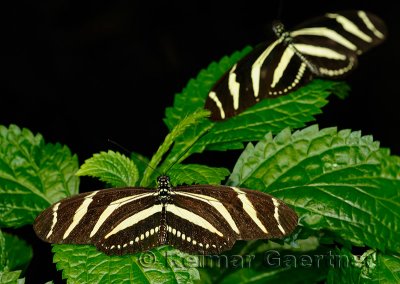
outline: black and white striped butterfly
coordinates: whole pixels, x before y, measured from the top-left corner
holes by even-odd
[[[281,22],[273,24],[273,30],[277,37],[274,41],[261,44],[231,68],[214,86],[209,93],[206,101],[205,108],[211,110],[211,120],[222,120],[236,115],[265,98],[272,98],[289,93],[304,85],[315,77],[331,78],[333,79],[342,78],[357,66],[357,57],[371,48],[379,44],[385,39],[387,32],[384,22],[376,16],[368,12],[354,10],[337,13],[328,13],[323,16],[312,19],[300,25],[290,32],[286,32]]]
[[[218,253],[230,249],[237,240],[280,238],[290,234],[297,225],[297,216],[295,212],[281,201],[269,195],[253,190],[224,186],[199,185],[172,187],[168,176],[159,176],[157,190],[137,187],[109,189],[80,194],[60,201],[43,211],[35,220],[34,229],[37,235],[46,242],[61,244],[93,244],[101,251],[109,255],[134,253],[150,249],[157,246],[169,244],[185,252],[198,253]]]

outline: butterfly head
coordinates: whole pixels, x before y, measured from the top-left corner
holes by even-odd
[[[157,178],[158,188],[163,188],[170,187],[170,180],[169,176],[163,175],[162,175]]]
[[[290,35],[288,31],[287,32],[283,23],[279,21],[274,21],[272,27],[273,31],[278,38],[282,38],[285,42],[290,42],[291,40],[291,39]]]
[[[274,21],[272,25],[272,28],[277,37],[279,37],[285,32],[285,28],[283,23],[279,21]]]

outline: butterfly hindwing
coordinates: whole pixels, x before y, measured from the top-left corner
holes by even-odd
[[[214,220],[210,220],[210,215],[202,217],[196,209],[191,214],[187,214],[188,210],[180,206],[169,204],[167,211],[168,233],[167,237],[169,246],[171,245],[183,251],[194,253],[219,253],[230,249],[234,245],[235,238],[231,236],[230,230],[220,226],[222,224]]]
[[[109,222],[114,224],[107,224],[110,232],[101,235],[96,244],[97,248],[109,255],[114,254],[121,255],[123,254],[140,252],[148,250],[159,245],[159,235],[160,225],[162,206],[159,204],[154,204],[154,200],[152,205],[147,207],[137,212],[131,212],[132,206],[129,207],[129,211],[125,212],[118,221],[111,217]]]

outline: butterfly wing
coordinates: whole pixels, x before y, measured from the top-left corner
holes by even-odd
[[[143,188],[120,188],[118,189],[109,189],[80,194],[60,201],[43,211],[35,220],[34,229],[37,235],[43,240],[47,242],[61,244],[94,244],[100,250],[108,254],[117,254],[132,253],[148,249],[157,245],[158,235],[157,234],[161,216],[161,205],[154,204],[156,191]]]
[[[167,223],[172,227],[168,232],[168,243],[180,249],[191,252],[210,253],[218,253],[230,249],[237,240],[280,238],[291,233],[297,225],[297,216],[295,212],[281,201],[269,195],[257,191],[233,187],[221,186],[198,185],[187,187],[178,187],[173,193],[173,204],[167,206]]]
[[[35,220],[34,229],[37,235],[44,241],[61,244],[93,244],[100,250],[110,255],[132,253],[146,250],[162,244],[169,244],[186,252],[207,253],[218,253],[230,249],[236,240],[278,238],[291,233],[297,224],[297,217],[294,211],[276,198],[260,192],[232,187],[203,185],[180,187],[171,193],[171,200],[165,207],[155,200],[156,191],[143,188],[129,188],[102,190],[82,194],[61,200],[41,213]],[[166,240],[162,240],[161,236],[162,222],[166,225]]]
[[[297,50],[316,68],[314,74],[322,77],[339,78],[344,76],[355,68],[357,64],[357,57],[383,41],[387,34],[387,30],[383,21],[379,18],[371,13],[358,10],[353,10],[336,13],[328,13],[323,16],[312,19],[300,25],[290,33],[293,40],[293,46]]]
[[[258,45],[255,49],[233,66],[214,86],[209,93],[205,104],[205,108],[211,110],[211,120],[222,120],[236,115],[265,98],[274,98],[288,93],[294,90],[308,82],[312,79],[310,72],[300,58],[295,55],[292,49],[287,47],[281,40],[276,40],[271,43],[263,44]]]

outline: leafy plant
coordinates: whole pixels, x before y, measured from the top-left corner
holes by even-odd
[[[23,271],[25,271],[32,257],[32,250],[30,246],[24,241],[15,236],[8,234],[4,233],[0,230],[0,283],[24,283],[24,278],[20,278]]]
[[[71,154],[67,147],[56,144],[45,144],[41,135],[34,136],[28,129],[22,129],[12,124],[9,128],[0,125],[0,216],[1,214],[0,224],[1,228],[8,227],[18,228],[26,224],[31,224],[36,216],[47,207],[64,197],[78,193],[79,179],[75,176],[78,166],[77,156]]]
[[[349,88],[345,83],[315,80],[306,86],[286,96],[262,101],[241,114],[226,121],[217,123],[208,120],[208,111],[203,110],[204,102],[210,88],[233,64],[250,51],[249,47],[203,69],[175,98],[173,107],[167,108],[165,122],[170,132],[152,158],[148,159],[135,152],[130,158],[112,151],[95,154],[78,169],[77,156],[71,154],[66,146],[46,144],[41,136],[13,125],[8,127],[0,126],[0,228],[16,228],[31,223],[40,212],[54,202],[78,192],[79,176],[91,176],[99,179],[111,187],[128,186],[154,186],[156,175],[167,171],[174,185],[199,183],[206,184],[218,184],[227,179],[227,184],[263,191],[280,198],[295,209],[299,217],[299,225],[294,234],[284,240],[239,242],[227,254],[219,256],[200,256],[185,254],[167,245],[147,252],[121,256],[108,256],[87,245],[53,245],[54,261],[68,283],[120,283],[124,282],[153,283],[262,283],[276,281],[296,283],[326,281],[330,283],[339,281],[356,282],[400,282],[400,236],[399,232],[400,222],[400,158],[392,155],[370,136],[362,136],[361,132],[331,128],[320,129],[317,125],[306,126],[327,102],[327,97],[333,93],[344,99]],[[31,247],[16,237],[0,233],[0,283],[23,282],[22,275],[32,256]],[[208,150],[222,151],[243,149],[248,142],[232,170],[195,164],[181,164],[190,155]],[[361,251],[363,255],[357,256],[354,251]]]

